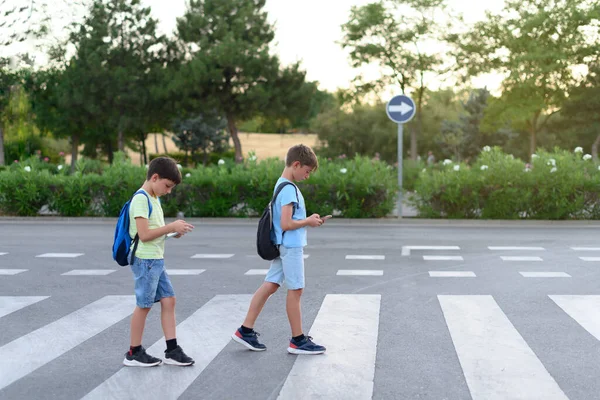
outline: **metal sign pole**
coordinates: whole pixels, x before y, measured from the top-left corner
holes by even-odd
[[[403,181],[403,124],[398,124],[398,143],[397,147],[398,155],[397,160],[398,158],[398,184],[399,186],[397,204],[397,217],[402,219],[402,203]]]
[[[408,122],[414,117],[416,108],[413,100],[409,97],[405,95],[396,95],[386,104],[386,112],[389,118],[398,125],[398,143],[397,147],[398,155],[397,154],[398,164],[397,168],[398,174],[398,192],[396,209],[397,207],[396,215],[398,219],[402,218],[403,171],[403,124]]]

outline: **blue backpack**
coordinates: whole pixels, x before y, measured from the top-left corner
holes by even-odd
[[[136,194],[142,194],[147,197],[149,209],[149,218],[152,212],[152,205],[148,196],[144,191],[140,190],[134,194],[132,198],[125,203],[120,212],[119,218],[116,225],[112,250],[113,258],[119,265],[124,266],[129,265],[129,260],[128,262],[132,239],[129,234],[130,222],[129,211],[131,202]],[[134,246],[132,252],[131,261],[135,254],[139,240],[139,236],[137,233],[134,239]]]

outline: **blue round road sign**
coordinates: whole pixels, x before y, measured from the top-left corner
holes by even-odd
[[[393,121],[399,124],[403,124],[409,121],[414,117],[416,110],[415,104],[413,100],[409,97],[405,95],[397,95],[392,98],[388,103],[386,107],[386,111],[389,118]]]

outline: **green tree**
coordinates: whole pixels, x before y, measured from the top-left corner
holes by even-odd
[[[570,139],[568,143],[569,147],[582,145],[590,149],[594,160],[598,161],[598,149],[600,145],[600,62],[597,61],[589,66],[589,71],[584,81],[579,85],[571,90],[568,98],[564,103],[559,115],[560,121],[552,127],[554,131],[561,132],[565,132],[566,138]]]
[[[462,92],[456,92],[452,89],[443,89],[436,91],[426,90],[424,97],[422,124],[423,124],[421,137],[419,139],[419,143],[422,150],[422,157],[426,158],[429,151],[432,151],[436,159],[447,158],[451,157],[452,155],[440,140],[440,135],[444,121],[458,121],[460,110],[460,99],[464,96]]]
[[[376,63],[383,67],[384,72],[379,79],[373,82],[363,82],[363,78],[359,76],[356,81],[358,93],[367,93],[374,90],[380,91],[392,85],[398,86],[403,94],[412,87],[416,93],[416,126],[411,127],[410,153],[413,160],[418,156],[417,139],[422,132],[423,119],[422,112],[427,85],[425,73],[437,71],[443,62],[438,55],[424,51],[426,41],[435,40],[440,29],[436,22],[436,12],[444,9],[444,0],[408,0],[402,1],[383,0],[359,7],[352,7],[349,21],[343,27],[344,37],[342,47],[349,50],[353,68]]]
[[[150,17],[150,9],[141,6],[140,0],[95,0],[82,23],[74,24],[68,42],[51,49],[51,59],[56,67],[52,73],[43,73],[37,83],[38,109],[41,113],[44,129],[72,138],[72,170],[77,159],[79,144],[85,144],[84,154],[96,157],[98,150],[104,152],[112,163],[114,150],[124,150],[125,145],[141,150],[146,161],[146,154],[143,144],[149,130],[166,126],[168,107],[161,107],[162,85],[165,76],[163,62],[167,46],[162,36],[156,35],[156,21]],[[67,48],[71,44],[76,47],[73,56],[67,57]],[[45,112],[39,109],[46,107]]]
[[[457,121],[453,120],[443,120],[440,135],[440,145],[451,150],[456,160],[460,160],[465,157],[469,158],[475,156],[480,152],[485,140],[484,134],[481,130],[481,126],[487,106],[487,100],[491,93],[486,89],[479,89],[471,91],[467,101],[462,103],[462,112]]]
[[[9,61],[6,59],[0,59],[0,165],[5,165],[4,135],[4,116],[9,104],[11,89],[18,79],[15,73],[9,69]]]
[[[109,46],[106,67],[109,71],[110,85],[104,97],[105,106],[114,111],[111,115],[110,126],[115,128],[117,135],[117,149],[124,152],[126,135],[143,144],[150,129],[159,125],[161,107],[157,105],[160,95],[158,88],[162,85],[160,70],[164,60],[162,54],[166,46],[166,39],[156,33],[157,21],[151,16],[151,8],[142,6],[140,0],[115,0],[101,2],[108,14],[108,26],[109,40]],[[112,148],[108,147],[108,152],[112,160]],[[142,148],[145,161],[147,161],[145,148]],[[113,142],[107,138],[107,147]]]
[[[378,153],[380,158],[391,163],[397,162],[397,130],[394,124],[382,110],[385,106],[381,104],[373,106],[357,104],[350,111],[345,111],[338,107],[325,112],[318,116],[314,125],[321,143],[326,144],[319,149],[319,155],[326,157],[346,157],[353,158],[356,154],[373,157]]]
[[[224,152],[229,148],[228,139],[225,130],[227,124],[226,120],[217,114],[213,113],[207,113],[201,114],[193,118],[183,120],[179,119],[173,123],[173,139],[178,148],[185,152],[185,158],[184,163],[187,164],[188,160],[188,153],[194,161],[196,151],[201,151],[203,155],[203,165],[207,165],[208,161],[208,156],[210,152]]]
[[[588,63],[592,57],[600,52],[600,43],[597,39],[600,32],[600,24],[596,23],[600,16],[600,3],[592,0],[507,0],[503,10],[498,14],[486,13],[487,20],[478,23],[465,34],[448,36],[449,41],[456,46],[457,65],[464,69],[469,77],[493,71],[504,75],[502,100],[489,106],[498,107],[493,113],[506,115],[509,120],[524,121],[530,140],[530,155],[535,152],[537,135],[547,124],[552,115],[558,112],[570,88],[577,83],[572,73],[574,67]]]
[[[318,115],[337,106],[337,102],[335,96],[329,92],[318,89],[317,82],[305,82],[301,91],[296,94],[301,100],[291,109],[278,110],[274,113],[270,110],[264,114],[258,115],[240,125],[240,130],[246,132],[269,133],[285,133],[290,131],[297,132],[311,132],[313,122]],[[308,105],[304,102],[308,99]]]
[[[282,70],[277,56],[271,56],[269,45],[274,37],[273,27],[267,22],[267,13],[263,10],[266,0],[189,0],[184,16],[177,19],[177,30],[178,36],[191,60],[182,65],[177,76],[177,91],[186,101],[185,107],[191,115],[207,107],[225,115],[234,145],[237,163],[243,159],[237,124],[262,114],[282,116],[298,105],[308,104],[303,87],[305,73],[299,70],[298,63]]]

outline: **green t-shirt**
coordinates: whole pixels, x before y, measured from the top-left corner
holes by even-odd
[[[152,212],[149,219],[148,218],[149,209],[147,197],[142,194],[136,194],[133,198],[130,204],[130,225],[129,232],[132,239],[137,233],[137,228],[135,218],[140,217],[148,219],[149,224],[149,229],[155,229],[165,225],[163,211],[159,200],[155,197],[148,195],[152,205]],[[164,254],[165,234],[151,241],[145,242],[139,241],[135,257],[142,259],[164,259]],[[133,248],[133,240],[132,245]]]

